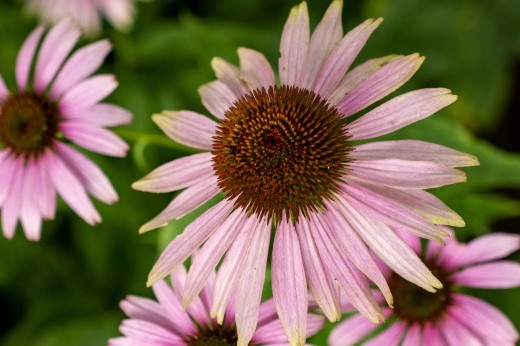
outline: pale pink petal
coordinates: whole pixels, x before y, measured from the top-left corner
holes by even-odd
[[[382,57],[368,60],[352,69],[351,71],[348,71],[332,94],[328,99],[329,103],[335,105],[349,92],[356,88],[361,83],[380,69],[390,62],[403,56],[399,55],[389,55]]]
[[[253,335],[256,329],[261,301],[261,298],[266,269],[270,238],[271,222],[262,219],[261,226],[256,229],[247,254],[238,285],[238,289],[236,303],[236,323],[238,338],[237,346],[247,346]]]
[[[441,332],[436,324],[428,323],[426,323],[423,329],[423,336],[424,346],[448,346],[444,340],[442,332]]]
[[[212,153],[202,153],[180,158],[160,166],[136,182],[132,184],[132,188],[137,190],[158,193],[175,191],[187,187],[203,182],[211,178],[214,174],[211,161]]]
[[[101,222],[101,218],[97,211],[88,197],[84,186],[59,157],[50,151],[47,151],[43,159],[42,165],[46,167],[49,176],[56,190],[67,204],[82,218],[90,225],[94,225]]]
[[[223,119],[227,110],[230,108],[237,99],[237,97],[230,89],[226,84],[218,80],[206,84],[199,87],[198,92],[201,98],[202,103],[209,111],[213,115],[219,119]]]
[[[482,288],[511,288],[520,286],[520,263],[509,261],[498,261],[490,263],[481,264],[466,268],[452,276],[453,281],[469,287]]]
[[[368,19],[357,27],[348,32],[329,55],[317,77],[316,83],[314,89],[320,96],[326,99],[330,96],[343,78],[348,69],[361,50],[372,33],[379,25],[383,19]]]
[[[345,95],[345,97],[336,104],[336,109],[345,117],[352,115],[381,99],[397,89],[409,80],[419,68],[425,57],[420,57],[418,53],[407,56],[401,57],[391,61],[368,77],[351,91]]]
[[[57,203],[56,190],[47,171],[45,158],[42,159],[38,158],[35,163],[38,171],[39,181],[35,189],[35,194],[40,212],[44,219],[49,220],[54,219],[56,213]]]
[[[283,85],[298,86],[302,83],[307,63],[307,55],[309,47],[310,36],[309,29],[309,16],[306,2],[302,2],[292,8],[283,30],[280,45],[279,71],[280,83]]]
[[[156,114],[152,116],[152,120],[158,125],[165,134],[175,141],[190,147],[206,150],[212,150],[213,138],[218,124],[207,117],[197,113],[189,111],[180,111],[176,112],[172,111],[165,111],[160,114]]]
[[[415,236],[408,232],[401,230],[397,229],[393,229],[398,236],[417,254],[420,255],[422,254],[422,249],[421,240],[419,237]]]
[[[57,76],[50,91],[50,95],[52,99],[57,100],[69,90],[74,87],[77,83],[82,81],[89,76],[100,67],[105,58],[108,54],[112,47],[109,41],[105,39],[88,45],[79,49],[69,58],[60,71]]]
[[[474,156],[437,144],[415,140],[398,140],[394,141],[384,141],[367,143],[355,146],[349,154],[349,158],[356,160],[376,160],[388,158],[413,161],[425,161],[434,162],[452,168],[459,167],[474,166],[479,164],[478,159]]]
[[[4,101],[9,95],[9,91],[5,83],[1,74],[0,72],[0,103]]]
[[[333,329],[328,338],[328,346],[347,346],[355,344],[374,330],[380,326],[367,319],[361,315],[357,314],[341,322],[338,326]]]
[[[301,87],[311,90],[313,89],[316,78],[326,59],[330,53],[341,39],[343,34],[342,21],[341,22],[343,2],[342,0],[335,0],[330,5],[319,24],[317,26],[311,35],[307,61],[309,62],[304,72],[304,78],[301,84]]]
[[[503,258],[520,249],[520,235],[516,234],[498,233],[492,233],[477,238],[468,243],[460,255],[455,260],[457,266],[463,266],[481,262],[489,261]]]
[[[31,67],[34,55],[38,44],[41,38],[44,31],[43,27],[39,26],[30,34],[24,42],[18,54],[16,64],[16,80],[20,91],[24,91],[27,89],[27,85],[31,71]]]
[[[372,110],[348,125],[348,132],[352,140],[368,139],[384,135],[395,131],[410,124],[425,118],[454,102],[457,98],[450,90],[441,88],[433,88],[431,89],[420,89],[406,93],[392,99]]]
[[[287,342],[287,337],[279,319],[275,319],[269,323],[258,327],[253,336],[251,340],[251,344],[270,345],[268,346],[280,344],[289,345]],[[313,335],[323,328],[324,321],[323,317],[313,314],[307,314],[307,326],[306,337],[308,338]]]
[[[80,82],[65,92],[65,93],[59,103],[60,112],[65,116],[83,111],[95,105],[113,92],[117,88],[118,84],[113,75],[96,75]]]
[[[261,87],[268,88],[275,85],[275,78],[274,73],[269,63],[263,54],[251,49],[241,47],[238,49],[238,53],[240,64],[240,74],[241,78],[247,86],[249,90],[254,90]]]
[[[16,229],[17,221],[19,219],[22,207],[23,192],[23,188],[25,176],[25,165],[23,157],[17,157],[12,164],[12,179],[3,204],[1,212],[2,212],[2,228],[4,236],[9,239],[13,239]]]
[[[454,317],[448,312],[444,317],[439,323],[439,329],[444,337],[446,341],[447,345],[453,345],[476,346],[483,346],[484,344],[476,335],[465,327],[459,320]]]
[[[216,57],[211,60],[211,66],[213,69],[218,80],[225,84],[233,93],[237,99],[246,93],[247,89],[240,78],[240,70],[239,68],[220,58]]]
[[[67,121],[59,124],[59,128],[63,133],[64,136],[72,142],[84,148],[96,153],[117,157],[124,157],[126,154],[129,148],[126,142],[125,142],[111,131],[104,128],[87,124],[83,124],[76,122]]]
[[[25,176],[23,180],[22,203],[21,201],[20,220],[25,234],[28,240],[36,241],[40,240],[41,232],[42,217],[38,209],[38,205],[34,196],[35,190],[37,186],[40,182],[38,178],[38,171],[33,158],[30,158],[25,166]]]
[[[80,29],[74,25],[70,18],[66,18],[61,21],[49,31],[40,48],[35,70],[35,90],[39,93],[43,92],[54,78],[58,70],[78,40],[81,35]]]
[[[122,125],[130,123],[132,120],[132,114],[123,108],[111,104],[103,103],[98,103],[84,110],[79,111],[76,113],[70,112],[63,114],[63,118],[69,120],[73,120],[76,122],[82,122],[102,127],[110,127]]]
[[[127,296],[124,300],[120,302],[119,306],[125,313],[129,317],[133,319],[144,320],[148,321],[168,329],[171,327],[171,322],[166,318],[166,313],[161,305],[155,301],[150,299],[136,296]]]
[[[101,8],[110,23],[115,27],[120,30],[124,31],[128,30],[132,26],[134,18],[135,12],[135,6],[133,1],[123,0],[112,0],[108,1],[100,1]]]
[[[380,185],[403,189],[428,189],[466,181],[466,177],[465,173],[457,169],[449,168],[437,163],[422,161],[410,161],[395,159],[380,159],[382,160],[360,161],[348,162],[349,171],[348,178],[354,180],[374,185]]]
[[[79,152],[60,142],[56,142],[55,147],[57,152],[77,178],[87,190],[88,192],[101,201],[108,204],[112,204],[118,200],[118,196],[112,185],[106,176],[96,164]]]
[[[388,346],[398,346],[406,331],[406,326],[404,322],[399,321],[394,323],[389,327],[379,334],[367,341],[364,345],[367,346],[379,346],[383,345]]]
[[[182,337],[173,332],[162,327],[147,321],[130,319],[128,320],[124,320],[119,328],[122,334],[126,335],[129,338],[139,340],[140,345],[155,346],[160,346],[165,345],[170,346],[183,345],[184,343],[178,343],[182,341]]]
[[[151,271],[148,278],[147,286],[151,285],[155,282],[170,274],[171,271],[181,264],[201,246],[222,224],[228,217],[233,207],[233,203],[226,200],[216,205],[205,212],[189,225],[185,228],[184,232],[173,239],[163,252]]]
[[[415,323],[410,326],[402,342],[402,346],[414,346],[421,345],[423,344],[422,337],[422,332],[421,327],[419,324]]]
[[[14,177],[15,169],[18,165],[13,155],[11,155],[10,149],[4,149],[0,151],[0,163],[1,167],[0,172],[0,206],[2,206],[6,199]]]
[[[300,247],[294,226],[289,221],[283,220],[278,226],[275,235],[272,253],[272,282],[273,296],[278,314],[290,343],[296,345],[305,343],[306,327],[306,315],[308,306],[306,280]]]

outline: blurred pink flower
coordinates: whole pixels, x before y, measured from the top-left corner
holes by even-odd
[[[36,28],[25,41],[17,56],[16,71],[17,90],[8,90],[0,74],[0,143],[3,147],[0,151],[0,200],[3,235],[12,239],[19,219],[28,240],[39,240],[42,219],[53,219],[56,211],[56,193],[87,223],[94,225],[102,220],[89,199],[87,193],[108,204],[115,202],[118,197],[106,176],[92,161],[63,141],[67,140],[89,150],[106,155],[123,157],[128,149],[127,144],[105,128],[131,122],[131,114],[120,107],[100,102],[118,86],[113,75],[90,76],[101,64],[111,49],[110,43],[105,39],[83,47],[67,58],[80,36],[80,30],[72,24],[71,20],[65,19],[50,30],[36,52],[45,30],[41,27]]]
[[[445,287],[433,294],[405,281],[387,267],[383,269],[395,298],[394,309],[383,307],[383,313],[393,321],[384,329],[368,339],[363,345],[403,345],[489,345],[514,346],[518,338],[518,331],[504,314],[486,302],[466,294],[460,293],[462,287],[503,289],[520,286],[520,263],[506,260],[498,260],[520,249],[520,235],[494,233],[477,238],[467,244],[462,244],[451,238],[445,246],[430,241],[426,250],[421,256]],[[329,337],[329,346],[346,346],[356,344],[379,327],[360,315],[353,315],[336,327]],[[421,254],[421,245],[418,239],[407,237],[407,241],[415,252]],[[345,312],[354,310],[351,304],[345,303],[344,308]]]
[[[134,0],[26,0],[28,10],[38,16],[43,21],[47,23],[56,23],[66,17],[70,17],[89,34],[97,35],[101,28],[101,19],[103,16],[115,27],[120,30],[128,30],[132,25],[134,20],[135,10]]]
[[[370,254],[369,249],[403,277],[432,292],[442,285],[392,229],[400,229],[417,236],[440,241],[446,234],[438,225],[463,226],[462,219],[438,199],[424,190],[467,180],[465,174],[453,168],[479,164],[475,157],[439,145],[413,140],[389,141],[359,144],[355,142],[385,135],[430,115],[457,100],[449,90],[440,88],[416,90],[396,97],[358,117],[350,117],[391,93],[410,79],[424,60],[419,55],[399,56],[394,55],[370,60],[348,71],[353,61],[381,20],[369,19],[343,36],[341,20],[342,1],[337,0],[332,3],[311,36],[306,2],[293,8],[282,32],[279,65],[280,86],[276,81],[274,71],[261,53],[247,48],[238,48],[239,68],[217,57],[211,63],[218,79],[199,88],[202,102],[217,121],[191,111],[167,111],[153,116],[153,120],[173,140],[205,152],[176,160],[161,166],[133,185],[135,189],[159,193],[185,189],[156,217],[141,228],[141,232],[160,227],[193,211],[221,192],[227,198],[200,216],[169,244],[150,273],[148,284],[156,282],[200,248],[200,253],[190,266],[183,302],[186,307],[200,291],[222,257],[227,253],[217,275],[214,293],[215,314],[222,313],[232,291],[237,290],[237,303],[246,314],[236,319],[249,319],[242,343],[246,344],[254,331],[264,279],[271,230],[275,229],[272,257],[273,301],[292,345],[304,344],[307,306],[307,284],[328,319],[336,322],[341,316],[338,287],[346,294],[358,310],[373,321],[382,321],[383,315],[369,288],[369,280],[377,284],[391,305],[392,297],[385,280]]]
[[[112,339],[108,342],[110,346],[150,345],[222,346],[237,345],[237,325],[245,321],[235,319],[235,303],[228,304],[221,321],[210,318],[210,307],[212,306],[211,287],[214,283],[214,275],[186,311],[182,310],[181,303],[186,275],[185,266],[178,266],[171,275],[171,286],[164,281],[159,281],[153,285],[153,290],[158,302],[147,298],[133,296],[129,296],[119,304],[129,318],[120,324],[120,332],[126,336]],[[250,342],[255,345],[288,345],[287,340],[280,322],[276,315],[276,311],[272,299],[260,304],[260,315],[256,329]],[[323,325],[323,317],[313,314],[308,314],[307,336],[311,336],[321,329]]]

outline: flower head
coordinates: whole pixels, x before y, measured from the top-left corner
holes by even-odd
[[[56,23],[66,17],[70,17],[89,34],[98,34],[100,30],[102,17],[106,17],[109,22],[115,27],[120,30],[127,30],[132,26],[134,18],[135,10],[134,0],[26,0],[28,10],[35,14],[47,23]]]
[[[451,238],[445,247],[430,241],[427,248],[421,255],[421,246],[419,240],[406,237],[410,245],[423,259],[443,284],[443,288],[434,293],[428,292],[406,281],[385,267],[384,270],[395,298],[394,309],[384,307],[382,312],[394,322],[374,336],[367,337],[378,327],[360,315],[354,315],[343,322],[334,329],[329,338],[329,346],[345,346],[355,344],[364,339],[370,339],[363,345],[396,345],[401,342],[405,345],[515,345],[518,338],[518,332],[506,316],[494,307],[484,301],[460,292],[463,287],[486,288],[512,288],[520,285],[520,264],[506,260],[498,260],[520,249],[520,235],[494,233],[476,239],[467,244],[462,244]],[[346,303],[345,310],[353,310]]]
[[[71,208],[89,224],[100,223],[101,218],[89,199],[87,193],[106,203],[114,203],[118,197],[108,179],[96,165],[64,140],[98,153],[114,156],[124,156],[128,147],[125,143],[105,128],[130,122],[131,116],[127,111],[113,105],[99,102],[116,88],[117,83],[112,75],[90,76],[101,64],[112,47],[108,41],[102,40],[83,47],[67,58],[80,36],[80,30],[74,26],[68,18],[53,27],[42,41],[44,30],[41,26],[32,32],[21,48],[16,61],[16,80],[19,88],[9,90],[0,76],[0,196],[3,235],[11,239],[15,232],[17,221],[20,220],[27,238],[31,240],[39,240],[42,219],[54,219],[57,192]]]
[[[186,307],[203,287],[209,276],[225,254],[214,284],[212,316],[221,315],[232,290],[237,290],[237,303],[246,314],[251,326],[255,326],[268,255],[271,230],[275,230],[272,258],[273,297],[282,323],[292,345],[302,345],[305,339],[307,285],[328,318],[334,322],[341,316],[338,285],[362,314],[375,321],[382,321],[383,315],[369,288],[369,279],[381,289],[390,305],[393,301],[388,285],[373,259],[369,249],[403,277],[430,291],[443,286],[393,230],[398,229],[414,235],[440,241],[447,235],[438,225],[460,226],[464,224],[460,217],[431,194],[422,190],[464,181],[466,174],[453,168],[479,164],[475,157],[435,144],[409,140],[359,144],[359,140],[369,139],[389,133],[430,115],[456,100],[449,90],[437,88],[416,90],[399,96],[356,118],[355,114],[394,91],[412,76],[424,60],[417,54],[376,58],[349,70],[358,53],[381,20],[369,19],[343,36],[341,23],[342,1],[337,0],[332,3],[311,36],[306,2],[293,8],[283,30],[280,48],[279,83],[271,66],[260,52],[244,48],[238,48],[239,67],[216,57],[211,63],[218,79],[199,88],[202,102],[217,121],[191,111],[167,111],[153,116],[153,120],[173,140],[206,152],[178,159],[159,167],[133,185],[136,189],[153,192],[167,192],[184,189],[165,210],[141,228],[143,232],[159,227],[194,210],[219,193],[225,194],[225,200],[205,212],[169,244],[150,273],[149,284],[156,282],[201,248],[189,269],[183,303]],[[239,330],[241,344],[247,343],[255,329]]]
[[[236,346],[238,341],[237,330],[237,325],[243,321],[235,320],[235,303],[227,305],[223,321],[219,323],[214,319],[210,317],[210,308],[212,304],[211,287],[214,283],[212,278],[186,311],[182,310],[181,303],[186,275],[186,269],[182,266],[178,266],[171,275],[171,287],[163,279],[152,286],[157,301],[142,297],[130,296],[121,302],[120,306],[129,318],[121,323],[120,332],[126,336],[110,339],[109,346],[147,345],[175,345],[198,346]],[[276,313],[273,301],[271,299],[260,304],[260,316],[257,326],[249,345],[287,345],[287,339]],[[307,336],[311,336],[321,329],[323,325],[323,317],[313,314],[308,314]]]

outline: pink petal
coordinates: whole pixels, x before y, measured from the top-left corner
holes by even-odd
[[[46,162],[45,156],[41,159],[39,158],[35,160],[35,164],[38,171],[39,182],[36,186],[35,191],[35,195],[37,199],[38,207],[43,218],[47,220],[52,220],[55,216],[57,206],[56,195],[56,190],[47,171]]]
[[[76,122],[82,122],[101,127],[110,127],[122,125],[130,123],[132,120],[132,114],[123,108],[111,104],[103,103],[98,103],[85,110],[78,111],[77,113],[67,113],[63,115],[64,119],[73,120]]]
[[[233,93],[236,99],[239,99],[242,95],[246,93],[247,89],[240,78],[240,70],[239,68],[220,58],[214,57],[211,62],[211,65],[219,81],[225,84]]]
[[[129,338],[137,340],[139,345],[148,345],[153,346],[166,345],[171,346],[184,345],[181,342],[183,338],[175,333],[162,327],[146,321],[130,319],[131,320],[124,320],[120,327],[120,331]]]
[[[403,346],[414,346],[421,345],[423,344],[421,327],[417,324],[415,323],[410,326],[403,340],[402,345]]]
[[[132,188],[137,190],[157,193],[170,192],[194,185],[205,181],[215,175],[214,174],[211,161],[212,153],[202,153],[180,158],[160,166],[132,185]]]
[[[57,76],[50,91],[50,95],[52,99],[58,99],[77,84],[89,76],[99,68],[110,51],[112,47],[109,41],[105,39],[88,45],[76,51],[67,61]]]
[[[133,319],[144,320],[148,321],[152,323],[163,327],[167,329],[171,328],[171,324],[170,320],[166,318],[166,313],[161,305],[155,301],[148,298],[139,297],[135,296],[127,296],[124,300],[119,303],[120,307],[125,313],[129,317]]]
[[[307,63],[307,52],[308,54],[310,36],[309,29],[309,16],[306,2],[302,2],[292,8],[283,30],[280,45],[279,71],[280,81],[281,85],[298,86],[302,83]]]
[[[233,203],[226,200],[216,205],[205,212],[189,225],[185,228],[184,232],[173,239],[163,252],[151,271],[148,278],[147,286],[151,285],[155,282],[170,274],[170,272],[180,265],[216,231],[228,217],[233,207]]]
[[[241,78],[251,91],[261,87],[268,88],[275,85],[275,78],[274,73],[269,63],[263,54],[251,49],[241,47],[238,50],[238,54],[240,62],[240,74]]]
[[[17,157],[12,164],[12,179],[3,204],[1,212],[2,212],[2,227],[4,236],[9,239],[13,239],[16,229],[16,225],[21,213],[23,198],[23,188],[25,176],[25,165],[23,157]]]
[[[117,157],[124,157],[129,148],[125,142],[111,131],[106,129],[88,124],[83,124],[76,122],[67,122],[59,123],[59,129],[63,132],[64,136],[72,142],[84,148],[96,153]]]
[[[43,27],[39,26],[34,30],[31,33],[24,42],[18,54],[16,64],[16,80],[20,91],[24,91],[27,89],[27,85],[29,77],[31,71],[31,67],[35,51],[44,31]]]
[[[119,30],[124,31],[129,30],[133,23],[135,12],[135,7],[134,2],[126,0],[112,0],[108,1],[101,1],[100,4],[102,10],[105,15],[110,23]]]
[[[434,88],[432,89],[421,89],[406,93],[392,99],[372,110],[348,125],[348,132],[351,136],[351,140],[369,139],[393,132],[410,124],[425,118],[454,102],[457,98],[450,90],[441,88]]]
[[[442,333],[436,324],[428,323],[426,323],[423,329],[423,339],[425,343],[425,346],[447,346],[444,340]]]
[[[260,326],[255,332],[251,341],[252,344],[269,345],[287,345],[287,337],[282,327],[280,320],[276,319],[265,325]],[[307,327],[306,338],[310,337],[315,334],[322,329],[324,322],[323,317],[313,314],[307,314]]]
[[[401,340],[405,334],[406,326],[404,322],[398,321],[393,324],[382,332],[376,336],[367,341],[364,345],[367,346],[379,346],[383,345],[388,346],[395,346],[399,345]]]
[[[484,345],[477,335],[476,335],[465,327],[460,321],[450,314],[448,312],[443,319],[439,322],[439,328],[443,335],[448,345],[480,346]]]
[[[361,315],[355,315],[341,322],[338,326],[333,329],[328,338],[328,346],[346,346],[353,345],[360,341],[363,338],[374,330],[380,326],[367,319]]]
[[[359,145],[353,148],[352,152],[349,153],[349,158],[356,160],[377,160],[389,158],[413,161],[427,161],[437,163],[452,168],[459,167],[474,166],[479,164],[478,160],[475,156],[463,153],[438,144],[414,140],[397,140],[395,141],[389,141],[373,142]]]
[[[489,263],[476,265],[465,269],[453,275],[452,279],[456,282],[469,287],[482,288],[511,288],[520,286],[520,263],[506,260]]]
[[[15,168],[18,166],[14,156],[11,153],[9,149],[4,149],[0,151],[0,163],[1,167],[0,174],[0,206],[3,205],[7,197],[15,175]]]
[[[351,168],[348,174],[348,178],[373,185],[382,185],[388,187],[403,189],[428,189],[466,181],[466,176],[464,172],[441,165],[436,163],[424,161],[410,161],[395,159],[381,159],[383,160],[360,161],[349,162],[347,167]]]
[[[301,344],[305,343],[306,329],[306,316],[308,306],[306,280],[300,247],[294,226],[284,219],[278,226],[275,235],[272,256],[272,282],[273,296],[278,314],[289,340],[290,344]]]
[[[324,64],[318,75],[314,89],[314,91],[326,99],[330,96],[339,84],[350,66],[361,50],[372,33],[379,25],[383,19],[369,19],[347,33],[330,54]]]
[[[42,93],[54,78],[58,70],[75,45],[81,35],[80,29],[74,25],[70,18],[65,18],[53,27],[48,33],[42,44],[40,49],[35,71],[35,88],[38,93]]]
[[[60,110],[67,118],[67,114],[74,114],[85,110],[95,105],[112,93],[117,88],[118,84],[113,75],[96,75],[80,82],[76,84],[68,90],[65,93],[59,103]]]
[[[25,166],[25,175],[23,182],[22,200],[20,214],[20,220],[25,234],[28,240],[36,241],[40,240],[42,219],[34,194],[37,186],[40,182],[38,178],[38,171],[33,159],[31,157]]]
[[[226,84],[222,82],[217,80],[206,84],[199,87],[198,91],[202,101],[203,105],[208,109],[210,113],[219,119],[223,119],[227,111],[233,104],[237,99],[237,97],[230,89]]]
[[[9,91],[5,83],[1,74],[0,72],[0,103],[4,101],[9,95]]]
[[[209,118],[197,113],[189,111],[180,111],[176,112],[170,111],[164,111],[163,113],[153,115],[152,119],[161,129],[166,134],[173,140],[185,145],[195,148],[206,150],[212,150],[213,141],[212,137],[214,136],[216,130],[217,124]]]
[[[469,242],[460,255],[455,260],[457,266],[462,266],[503,258],[520,249],[520,235],[516,234],[498,233],[493,233],[479,237]]]
[[[384,66],[368,77],[346,95],[336,106],[339,111],[345,118],[357,112],[378,101],[397,89],[409,80],[419,68],[425,58],[416,53],[408,56],[401,57],[389,62]]]

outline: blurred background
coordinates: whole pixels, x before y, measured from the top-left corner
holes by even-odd
[[[189,153],[186,149],[170,142],[151,122],[150,115],[165,109],[189,109],[205,113],[197,93],[197,87],[214,78],[209,63],[212,57],[219,56],[237,64],[236,47],[243,46],[262,51],[273,65],[277,62],[280,35],[289,9],[299,1],[263,0],[156,0],[149,2],[138,2],[134,28],[126,33],[116,31],[105,22],[102,37],[108,37],[115,47],[100,71],[116,74],[121,86],[107,99],[132,111],[135,117],[132,125],[115,130],[132,146],[126,159],[115,159],[89,154],[106,172],[120,195],[120,201],[111,206],[95,203],[105,222],[95,227],[88,226],[62,204],[55,221],[44,223],[42,240],[37,244],[27,241],[19,228],[13,241],[0,237],[0,346],[106,345],[107,338],[119,335],[117,328],[124,316],[117,304],[128,294],[151,296],[145,285],[146,276],[161,250],[200,210],[162,229],[138,236],[137,229],[165,207],[173,195],[134,192],[129,185],[158,165]],[[413,79],[394,94],[422,87],[447,87],[460,97],[456,103],[433,116],[387,137],[420,139],[446,145],[478,156],[482,166],[466,169],[469,182],[432,191],[466,219],[467,227],[456,230],[457,238],[466,241],[490,231],[520,233],[520,0],[346,0],[344,6],[344,29],[349,30],[368,17],[385,17],[384,21],[363,50],[357,62],[393,53],[400,54],[420,53],[428,58]],[[14,86],[14,65],[18,48],[38,21],[23,10],[23,0],[0,0],[0,71],[9,86]],[[473,290],[474,294],[494,304],[507,314],[520,330],[520,288],[497,291]],[[328,0],[308,0],[312,25],[318,22],[329,4]],[[325,345],[329,324],[325,330],[309,341],[315,345]],[[81,46],[97,38],[83,39]],[[519,252],[511,257],[520,261]]]

